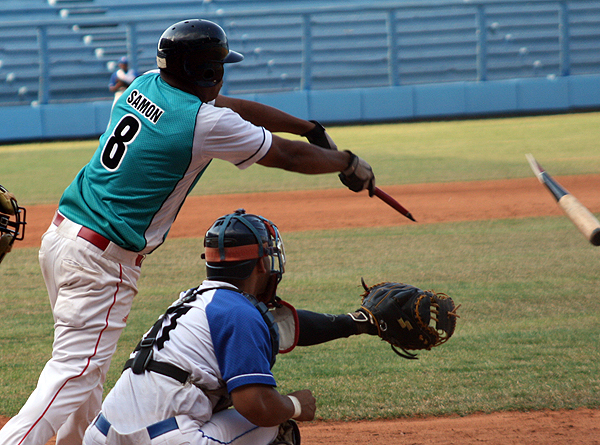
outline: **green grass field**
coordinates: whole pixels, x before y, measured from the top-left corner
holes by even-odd
[[[387,344],[373,337],[355,337],[295,351],[279,357],[274,370],[282,392],[311,387],[318,400],[319,419],[353,419],[520,410],[600,407],[600,293],[598,286],[599,250],[588,243],[564,217],[398,226],[390,228],[329,230],[284,234],[288,263],[287,269],[279,294],[300,308],[333,313],[350,312],[358,307],[361,276],[369,283],[384,280],[398,280],[448,293],[462,306],[457,331],[451,341],[411,362],[397,357]],[[530,152],[555,175],[599,173],[600,153],[597,146],[600,113],[482,120],[340,127],[329,130],[340,147],[351,149],[372,163],[379,185],[531,177],[531,172],[523,154]],[[51,354],[52,320],[35,248],[12,251],[0,267],[0,415],[14,415],[35,387],[40,370]],[[145,261],[139,294],[113,360],[106,387],[114,385],[123,362],[140,337],[179,292],[199,283],[204,278],[200,239],[172,239]],[[0,182],[19,196],[21,205],[54,202],[95,149],[95,141],[0,146],[4,161]],[[341,187],[335,175],[314,178],[257,167],[240,172],[226,164],[214,162],[194,193],[210,194],[249,191]]]
[[[600,172],[600,157],[597,150],[600,113],[481,120],[392,124],[344,127],[334,127],[329,130],[340,149],[349,149],[368,160],[376,173],[378,185],[479,180],[531,177],[531,171],[524,157],[524,153],[533,153],[539,161],[555,175],[595,173]],[[0,180],[26,204],[56,202],[66,187],[96,149],[97,141],[71,141],[34,144],[0,146],[3,163]],[[241,171],[230,164],[218,160],[213,162],[192,194],[215,194],[305,189],[337,188],[341,185],[335,175],[307,176],[257,166]]]

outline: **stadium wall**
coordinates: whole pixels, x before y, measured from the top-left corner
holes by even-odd
[[[285,6],[274,2],[252,2],[252,9],[230,8],[231,4],[248,5],[249,0],[215,0],[203,3],[202,12],[194,0],[171,1],[168,14],[164,14],[164,2],[153,0],[90,0],[81,9],[78,2],[57,0],[42,7],[38,3],[9,0],[0,5],[0,143],[39,140],[92,138],[102,134],[108,122],[113,98],[106,85],[118,59],[127,53],[131,66],[141,72],[156,68],[156,38],[169,24],[199,14],[224,26],[231,47],[245,54],[245,62],[227,67],[223,94],[255,100],[307,119],[316,119],[328,125],[569,112],[600,109],[600,2],[594,0],[421,0],[417,2],[394,0],[371,2],[357,0],[344,5],[286,0]]]
[[[256,101],[279,108],[289,113],[305,119],[314,119],[330,125],[454,118],[462,118],[566,112],[600,109],[600,74],[551,78],[533,78],[478,82],[464,82],[337,90],[316,90],[240,95],[238,97]],[[96,102],[0,107],[0,142],[5,143],[38,140],[93,138],[103,133],[108,123],[112,101],[97,101]]]

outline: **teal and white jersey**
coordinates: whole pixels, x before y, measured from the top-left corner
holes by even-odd
[[[214,158],[226,160],[243,169],[259,161],[269,150],[272,140],[271,133],[244,120],[230,109],[216,107],[210,103],[203,103],[197,97],[172,87],[162,80],[158,72],[151,72],[137,78],[114,105],[106,132],[100,137],[99,146],[89,163],[82,169],[64,193],[59,204],[59,211],[69,219],[97,232],[125,249],[142,253],[150,253],[164,241],[186,197]]]

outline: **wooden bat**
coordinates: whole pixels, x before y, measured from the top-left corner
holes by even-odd
[[[405,208],[401,204],[388,194],[379,188],[375,186],[373,194],[400,213],[405,216],[411,220],[416,222],[416,221],[410,212]]]
[[[563,211],[580,231],[588,240],[593,246],[600,246],[600,223],[596,217],[576,198],[565,189],[553,178],[547,173],[531,154],[527,154],[526,157],[534,173],[542,184],[550,191]]]

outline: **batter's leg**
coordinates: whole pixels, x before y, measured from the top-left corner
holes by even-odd
[[[136,283],[140,272],[140,268],[126,266],[104,258],[101,251],[82,243],[88,243],[76,237],[67,243],[60,234],[52,232],[44,236],[40,258],[43,273],[54,278],[47,280],[50,299],[54,303],[55,333],[52,356],[42,371],[37,387],[21,410],[0,432],[0,444],[5,445],[44,445],[56,432],[73,412],[89,399],[92,392],[104,382],[107,369],[130,310],[133,299],[137,291]],[[65,430],[62,434],[71,437],[71,433]],[[85,426],[76,428],[76,432],[84,430]],[[56,289],[56,298],[52,295]],[[89,418],[85,415],[77,418]]]
[[[95,417],[100,412],[103,392],[103,385],[99,384],[92,391],[89,398],[74,412],[70,415],[66,422],[57,432],[56,445],[62,445],[79,444],[83,437],[87,426],[91,424]],[[106,376],[105,372],[101,373]]]

